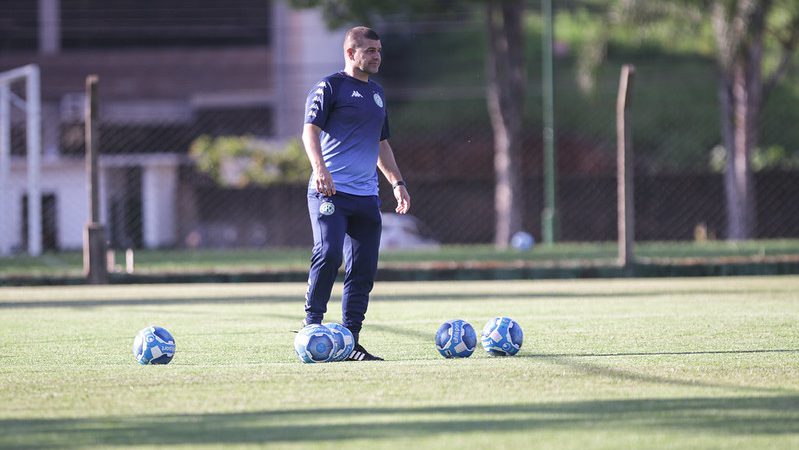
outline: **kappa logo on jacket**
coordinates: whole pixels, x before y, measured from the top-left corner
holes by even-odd
[[[351,97],[355,97],[362,98],[364,97],[356,90],[354,90],[351,95]]]

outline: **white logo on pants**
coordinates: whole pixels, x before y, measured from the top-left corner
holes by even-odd
[[[327,216],[332,215],[335,211],[335,206],[332,202],[328,201],[326,201],[320,204],[319,211],[320,213]]]

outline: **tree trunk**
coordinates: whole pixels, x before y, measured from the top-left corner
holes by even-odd
[[[727,204],[727,240],[744,240],[753,238],[756,224],[756,209],[752,170],[749,162],[757,141],[757,121],[760,112],[756,97],[761,88],[752,75],[753,67],[747,66],[749,62],[738,61],[735,65],[732,80],[732,86],[727,90],[732,98],[721,104],[727,103],[729,110],[722,116],[731,123],[731,127],[732,142],[724,144],[728,155],[724,180]]]
[[[486,27],[489,46],[486,61],[487,85],[487,100],[494,136],[495,154],[494,161],[496,178],[495,193],[495,212],[496,216],[495,243],[498,248],[506,248],[513,233],[522,229],[522,206],[521,131],[525,90],[525,79],[522,24],[524,5],[523,0],[489,0],[486,4]]]
[[[749,162],[751,149],[748,144],[751,138],[748,129],[748,118],[751,114],[749,110],[745,72],[742,61],[738,60],[733,65],[731,77],[727,77],[729,84],[725,87],[724,92],[728,98],[722,100],[722,107],[727,108],[722,116],[728,123],[722,126],[726,129],[725,144],[727,151],[726,169],[724,179],[727,208],[727,240],[745,240],[751,237],[753,230],[753,213],[752,176]]]
[[[727,154],[726,169],[724,180],[727,216],[727,240],[743,240],[755,238],[756,225],[756,204],[752,170],[750,164],[751,155],[758,143],[758,127],[762,102],[763,88],[762,75],[763,37],[766,9],[762,7],[753,9],[747,18],[748,28],[745,33],[747,38],[735,43],[728,43],[729,56],[721,67],[722,72],[719,92],[720,98],[722,139]]]

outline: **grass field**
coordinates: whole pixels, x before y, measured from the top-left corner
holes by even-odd
[[[301,316],[303,284],[152,285],[88,287],[0,288],[1,357],[0,382],[0,446],[4,448],[151,447],[396,448],[634,448],[799,448],[799,277],[428,283],[377,283],[361,340],[370,350],[389,359],[385,362],[302,365],[292,351],[293,333]],[[493,315],[510,315],[522,325],[526,339],[519,355],[508,358],[491,358],[478,349],[470,359],[443,360],[433,347],[433,334],[442,321],[453,318],[465,318],[479,329]],[[167,327],[177,339],[177,354],[168,366],[138,366],[129,350],[136,330],[152,323]],[[330,303],[330,320],[339,317],[337,297]]]

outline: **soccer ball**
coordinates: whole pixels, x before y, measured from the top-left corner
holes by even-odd
[[[534,237],[529,233],[523,231],[519,231],[514,234],[511,239],[511,246],[515,249],[521,251],[526,251],[531,249],[534,247],[535,241]]]
[[[143,365],[152,364],[168,364],[173,358],[176,348],[174,338],[166,329],[156,326],[149,326],[139,331],[135,337],[132,349],[134,356],[139,363]]]
[[[322,363],[332,361],[339,351],[337,339],[333,332],[328,327],[318,324],[310,324],[299,331],[294,341],[294,347],[297,354],[301,361],[305,363]]]
[[[354,338],[352,333],[349,329],[338,323],[325,323],[324,326],[331,330],[337,342],[338,350],[335,354],[332,361],[342,361],[346,359],[354,349]]]
[[[472,325],[463,320],[458,319],[448,321],[442,324],[437,331],[435,337],[436,347],[440,354],[446,358],[462,358],[469,357],[475,350],[477,343],[477,338],[476,333]]]
[[[522,329],[518,323],[509,317],[495,317],[487,322],[482,332],[481,341],[483,347],[490,355],[497,356],[514,356],[520,349],[523,342],[523,333]]]

